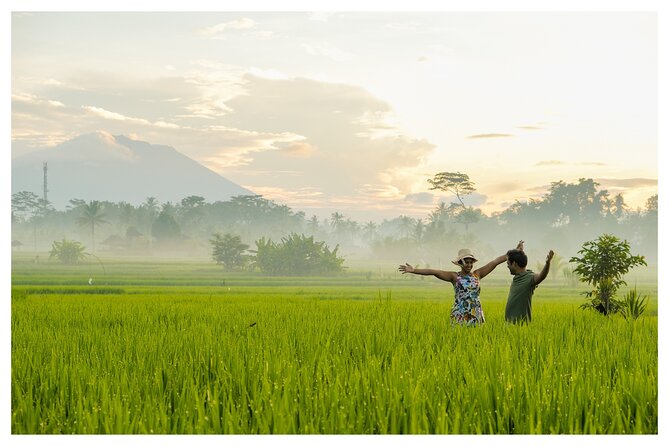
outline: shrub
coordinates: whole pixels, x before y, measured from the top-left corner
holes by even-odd
[[[581,281],[594,286],[593,290],[586,292],[586,297],[590,300],[581,308],[593,308],[606,315],[618,311],[619,307],[618,303],[615,299],[615,294],[619,287],[626,284],[622,277],[633,267],[646,264],[643,256],[630,254],[630,246],[626,239],[622,241],[613,235],[605,234],[600,236],[595,240],[584,243],[582,249],[577,252],[582,257],[572,257],[569,262],[578,264],[574,271],[578,274]]]
[[[64,264],[75,264],[86,259],[88,254],[84,252],[86,248],[79,242],[72,240],[68,240],[64,238],[61,242],[54,241],[50,253],[49,259],[56,258]]]
[[[636,288],[628,291],[620,302],[620,312],[626,320],[636,320],[645,311],[647,304],[647,297],[639,293]]]
[[[236,236],[227,233],[223,235],[216,233],[210,241],[212,248],[212,257],[215,262],[222,265],[227,271],[243,269],[248,263],[250,256],[243,253],[249,248],[249,245],[242,243],[240,236]]]
[[[332,250],[323,242],[314,241],[313,236],[308,237],[294,233],[289,236],[282,238],[281,244],[262,238],[256,241],[256,255],[255,264],[262,272],[273,275],[283,275],[294,276],[328,274],[342,272],[344,259],[337,255],[338,245]]]

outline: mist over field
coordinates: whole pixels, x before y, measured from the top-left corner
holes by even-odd
[[[64,211],[48,206],[44,209],[36,200],[30,208],[29,193],[14,193],[12,236],[15,252],[42,254],[49,251],[55,241],[66,239],[80,242],[88,253],[103,257],[162,257],[211,259],[214,234],[235,236],[251,250],[257,249],[256,242],[263,238],[278,242],[292,234],[307,236],[333,249],[337,246],[347,268],[374,268],[408,262],[416,265],[447,269],[455,268],[451,263],[459,248],[471,248],[482,263],[503,254],[524,239],[531,267],[543,260],[550,248],[558,254],[555,267],[560,273],[585,242],[607,233],[628,241],[635,253],[645,256],[651,266],[657,262],[657,195],[650,197],[644,209],[629,209],[621,196],[613,197],[593,180],[584,179],[574,184],[555,182],[542,200],[516,203],[504,211],[488,216],[474,207],[442,203],[421,219],[402,215],[379,221],[356,221],[335,210],[326,218],[319,218],[256,195],[236,196],[227,201],[206,202],[202,196],[188,196],[177,202],[162,202],[150,197],[137,206],[126,202],[72,200]]]

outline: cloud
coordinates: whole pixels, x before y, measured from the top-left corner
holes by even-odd
[[[501,138],[510,137],[514,136],[512,134],[500,133],[485,133],[483,134],[478,134],[467,136],[467,139],[475,139],[494,138]]]
[[[277,134],[285,132],[305,138],[299,142],[318,149],[313,151],[302,147],[298,153],[307,156],[289,159],[280,151],[264,151],[253,154],[253,161],[245,168],[253,170],[298,170],[304,173],[301,178],[285,178],[283,187],[301,187],[305,184],[317,185],[327,195],[347,194],[353,196],[362,193],[379,197],[393,196],[401,200],[409,191],[410,181],[403,177],[408,171],[424,162],[436,146],[424,140],[411,138],[394,128],[391,136],[378,136],[378,128],[388,128],[384,118],[392,114],[392,108],[362,88],[349,85],[328,83],[300,78],[285,80],[261,78],[247,74],[244,78],[246,91],[226,103],[234,112],[222,118],[226,126],[241,129],[253,129],[258,132]],[[395,192],[392,187],[400,190]]]
[[[486,204],[488,200],[488,198],[486,195],[475,192],[463,198],[463,200],[467,206],[472,206],[477,207]]]
[[[505,181],[505,182],[492,183],[489,187],[493,190],[501,192],[506,192],[519,190],[523,188],[522,184],[518,182]]]
[[[404,198],[407,201],[418,204],[433,204],[435,196],[428,192],[422,192],[418,193],[407,194]]]
[[[530,192],[535,195],[542,195],[546,193],[550,190],[551,185],[541,185],[537,186],[529,187],[524,188],[525,191]]]
[[[527,125],[525,126],[518,126],[515,128],[526,130],[543,130],[543,127],[531,125]]]
[[[566,162],[559,160],[542,160],[544,161],[540,161],[535,164],[537,166],[546,166],[563,165],[567,164]]]
[[[326,46],[307,44],[302,44],[301,46],[308,54],[316,56],[322,56],[330,59],[336,62],[344,62],[349,61],[353,58],[353,54],[347,52],[335,47],[330,46]]]
[[[577,165],[590,166],[606,166],[607,164],[608,163],[598,162],[582,162],[577,164]]]
[[[291,77],[286,74],[278,70],[274,69],[263,70],[252,66],[248,72],[254,76],[272,79],[288,79]]]
[[[198,34],[211,38],[220,38],[225,33],[231,31],[247,30],[255,27],[256,22],[248,18],[241,18],[231,21],[222,23],[209,27],[198,30]]]
[[[254,192],[265,197],[270,197],[274,200],[281,203],[289,203],[293,206],[306,207],[306,208],[315,207],[319,207],[322,203],[323,192],[322,192],[316,188],[311,187],[293,188],[288,189],[274,186],[254,186]],[[252,186],[244,185],[243,187],[249,188]]]
[[[541,160],[534,165],[539,166],[560,166],[558,165],[567,166],[571,166],[575,165],[582,166],[605,166],[608,164],[601,162],[590,162],[570,163],[565,161],[559,160]]]
[[[109,111],[98,107],[90,106],[81,106],[86,112],[105,119],[123,121],[127,121],[142,125],[150,126],[154,126],[162,128],[179,129],[180,127],[175,124],[162,121],[151,122],[145,119],[130,117],[114,112]]]
[[[334,13],[330,13],[321,11],[317,11],[315,12],[310,12],[308,15],[308,20],[322,22],[327,22],[329,19],[333,14]]]
[[[55,79],[51,78],[44,80],[43,83],[45,85],[54,85],[59,86],[63,84],[59,81]]]
[[[18,103],[30,104],[40,106],[59,107],[63,107],[65,106],[61,101],[48,99],[31,94],[25,93],[16,93],[11,95],[12,101]]]
[[[601,185],[601,187],[608,188],[621,188],[625,189],[651,187],[657,187],[658,183],[658,179],[648,178],[598,178],[593,180]]]
[[[268,78],[232,69],[220,64],[197,61],[195,70],[181,76],[143,80],[129,79],[97,73],[80,73],[58,84],[39,86],[39,93],[14,94],[12,105],[12,150],[16,155],[49,145],[54,145],[83,134],[104,130],[112,134],[134,135],[136,139],[171,146],[235,182],[295,207],[299,201],[292,201],[304,191],[311,191],[309,206],[313,208],[333,209],[337,206],[352,209],[363,203],[373,209],[386,208],[390,211],[409,209],[410,202],[405,199],[415,185],[420,171],[435,148],[433,143],[407,134],[393,123],[394,111],[387,103],[358,86],[323,82],[304,78]]]
[[[305,158],[311,157],[317,150],[314,146],[308,143],[301,141],[296,141],[292,142],[278,142],[274,145],[277,146],[283,154],[290,157]]]
[[[401,197],[401,193],[399,189],[395,186],[390,184],[362,184],[358,189],[358,191],[361,195],[378,200],[395,200]]]

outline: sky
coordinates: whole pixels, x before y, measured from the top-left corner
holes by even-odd
[[[328,12],[21,12],[15,7],[11,15],[11,158],[50,147],[85,133],[102,131],[171,146],[241,186],[299,211],[325,217],[336,211],[361,222],[405,215],[423,219],[441,202],[455,201],[453,194],[429,190],[428,179],[438,172],[467,173],[477,190],[463,200],[489,215],[519,201],[543,197],[552,182],[592,178],[613,195],[621,192],[630,208],[642,207],[658,186],[658,29],[656,12],[577,11],[573,12],[414,11]]]

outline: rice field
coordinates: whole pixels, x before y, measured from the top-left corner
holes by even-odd
[[[581,290],[554,284],[542,285],[535,295],[532,324],[521,326],[505,324],[503,316],[508,278],[501,274],[483,283],[482,300],[487,323],[477,328],[453,327],[448,323],[453,290],[437,280],[411,280],[408,276],[350,273],[342,277],[299,279],[224,274],[206,263],[143,264],[145,269],[122,262],[108,262],[102,279],[86,286],[91,266],[67,267],[14,262],[12,266],[12,354],[11,429],[14,434],[94,433],[107,434],[511,434],[657,434],[658,428],[657,283],[648,283],[641,290],[652,297],[645,315],[632,323],[618,316],[607,318],[578,308]]]

